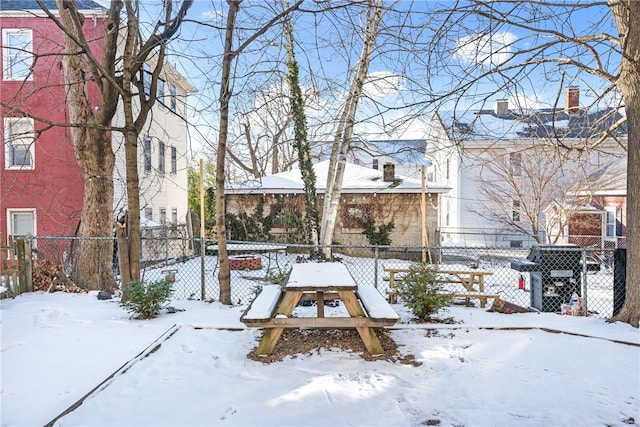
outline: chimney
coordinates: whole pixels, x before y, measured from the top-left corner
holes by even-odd
[[[497,100],[495,105],[494,110],[495,115],[500,116],[508,114],[509,110],[508,101],[507,99],[501,99]]]
[[[565,98],[565,107],[564,111],[568,114],[577,114],[580,110],[579,102],[580,94],[580,90],[578,86],[571,86],[566,89]]]
[[[393,182],[395,179],[395,168],[394,164],[388,163],[387,163],[383,165],[383,181],[386,182]]]

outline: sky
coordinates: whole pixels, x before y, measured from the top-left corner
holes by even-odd
[[[492,109],[497,99],[508,99],[511,106],[529,108],[563,106],[565,88],[572,84],[581,86],[581,105],[587,106],[610,84],[603,79],[552,63],[538,65],[534,71],[524,72],[520,69],[509,69],[501,73],[484,75],[488,69],[500,64],[507,65],[540,58],[517,53],[554,40],[551,31],[572,36],[606,33],[616,37],[617,33],[607,6],[593,6],[596,2],[579,2],[579,7],[556,7],[550,10],[536,2],[487,2],[483,11],[498,16],[503,12],[518,21],[518,25],[509,25],[498,19],[485,19],[469,12],[472,2],[460,2],[451,16],[441,12],[454,2],[401,0],[384,4],[394,6],[394,11],[384,14],[375,54],[369,67],[369,77],[359,109],[355,136],[374,140],[387,139],[419,139],[428,137],[431,117],[437,109]],[[307,113],[310,139],[332,141],[336,120],[342,107],[362,44],[360,34],[364,24],[362,8],[339,8],[331,13],[293,13],[293,22],[302,87],[316,95],[309,102]],[[189,97],[192,146],[196,159],[204,146],[209,154],[216,145],[218,134],[218,105],[221,57],[228,7],[225,1],[196,0],[178,37],[169,44],[169,61],[185,74],[198,89],[198,93]],[[248,118],[253,125],[253,140],[273,134],[276,127],[272,121],[265,120],[273,111],[273,102],[261,103],[261,94],[287,91],[283,81],[285,53],[282,27],[278,24],[248,46],[237,59],[232,69],[235,77],[232,92],[230,145],[245,146],[242,124]],[[276,3],[244,0],[237,19],[235,48],[275,14]],[[544,51],[544,58],[562,57],[581,60],[592,66],[598,66],[590,50],[571,44],[550,44]],[[593,51],[600,54],[607,70],[617,72],[619,56],[611,43],[593,42]],[[148,0],[142,4],[155,23],[160,0]],[[307,0],[302,7],[309,10],[317,7],[315,2]],[[343,0],[333,0],[331,6],[344,4]],[[455,88],[455,94],[443,96]],[[544,19],[550,12],[554,19]]]
[[[389,332],[400,350],[397,357],[368,362],[355,353],[333,348],[320,348],[267,364],[246,357],[256,347],[262,331],[245,327],[239,320],[246,305],[231,306],[190,300],[171,300],[176,313],[161,312],[154,320],[135,320],[114,300],[98,300],[96,292],[81,294],[37,292],[0,300],[0,425],[5,426],[41,426],[55,420],[55,426],[422,426],[426,425],[503,426],[623,426],[640,424],[640,335],[637,329],[622,323],[608,324],[603,319],[557,315],[553,313],[500,314],[473,307],[454,306],[437,314],[440,319],[453,318],[455,323],[414,323],[410,312],[402,303],[392,305],[402,320]],[[312,316],[316,307],[297,307],[294,316]],[[326,316],[344,315],[344,306],[326,307]],[[414,357],[413,365],[399,362]]]

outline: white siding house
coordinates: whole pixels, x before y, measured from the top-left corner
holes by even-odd
[[[487,188],[487,182],[494,183],[496,192],[504,190],[502,178],[493,172],[498,161],[507,166],[507,176],[524,175],[535,171],[524,170],[534,155],[552,157],[562,151],[562,177],[569,182],[581,172],[588,173],[616,161],[625,154],[617,139],[626,140],[626,131],[623,127],[615,137],[602,141],[595,150],[583,150],[590,144],[595,143],[598,134],[619,118],[617,111],[612,109],[587,112],[579,109],[576,87],[568,88],[567,95],[571,102],[564,109],[518,110],[510,109],[507,100],[497,100],[494,110],[466,111],[442,111],[434,114],[427,142],[427,157],[431,162],[427,175],[429,181],[437,182],[452,187],[450,192],[441,196],[441,230],[444,242],[460,244],[516,247],[525,246],[533,241],[531,228],[524,233],[506,225],[504,221],[497,220],[493,210],[499,211],[495,203],[482,194],[481,187]],[[504,206],[514,203],[505,214],[516,220],[525,214],[513,195],[512,201],[505,200]],[[504,192],[504,199],[512,197]],[[559,151],[558,145],[567,147]],[[539,215],[544,217],[541,209]]]
[[[188,209],[187,200],[188,191],[187,176],[189,145],[189,138],[185,119],[187,107],[187,95],[197,90],[172,66],[167,63],[164,67],[158,84],[157,102],[153,107],[139,141],[138,150],[138,170],[140,182],[140,199],[142,224],[143,228],[153,229],[184,225]],[[125,155],[122,134],[114,133],[113,144],[116,155],[116,167],[114,173],[115,194],[114,201],[114,214],[118,215],[126,210],[126,190]],[[114,120],[115,125],[123,122],[121,108]],[[145,64],[145,68],[152,69]]]

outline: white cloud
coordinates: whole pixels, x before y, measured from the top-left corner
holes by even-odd
[[[491,35],[483,34],[477,34],[464,37],[458,40],[454,53],[455,56],[468,63],[474,63],[489,67],[505,63],[511,58],[512,44],[518,39],[514,34],[507,32],[499,32]]]
[[[221,11],[215,10],[208,10],[210,11],[205,11],[201,14],[203,18],[205,18],[210,21],[215,21],[223,15]]]

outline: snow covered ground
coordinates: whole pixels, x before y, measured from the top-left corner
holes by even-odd
[[[327,348],[266,365],[246,358],[262,333],[238,322],[245,305],[232,307],[198,301],[174,300],[171,305],[184,311],[146,321],[132,320],[115,300],[99,301],[95,294],[34,293],[0,301],[1,425],[6,426],[42,426],[54,420],[57,426],[301,426],[412,426],[437,425],[478,426],[617,426],[640,425],[640,331],[625,324],[607,324],[601,319],[537,313],[507,315],[487,312],[479,308],[453,307],[441,316],[455,318],[456,324],[409,324],[410,314],[400,303],[394,306],[404,320],[391,333],[402,356],[414,355],[418,366],[397,363],[397,359],[369,362],[348,351]],[[63,417],[57,417],[86,395],[83,403]]]

